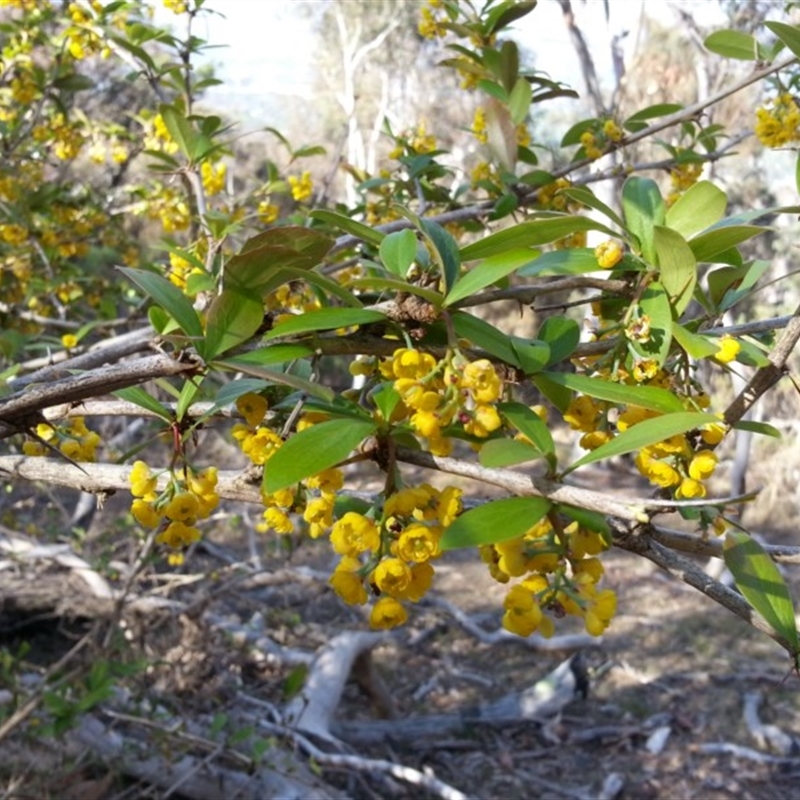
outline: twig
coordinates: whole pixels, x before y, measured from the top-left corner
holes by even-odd
[[[711,578],[693,562],[663,546],[643,531],[640,535],[615,534],[613,543],[623,549],[649,559],[683,582],[701,592],[774,640],[791,655],[792,647],[790,643],[770,626],[747,602],[741,595],[719,582]]]

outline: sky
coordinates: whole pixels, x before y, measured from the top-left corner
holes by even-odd
[[[197,20],[195,33],[215,47],[206,54],[225,86],[207,93],[209,103],[244,116],[259,117],[277,108],[276,100],[281,97],[308,96],[313,90],[313,59],[315,40],[308,13],[320,8],[322,0],[208,0],[206,6],[219,12],[213,15],[203,15]],[[633,26],[642,11],[666,25],[677,20],[675,7],[688,8],[700,25],[722,24],[718,2],[711,0],[610,0],[611,20],[606,22],[602,0],[573,0],[573,8],[578,23],[587,38],[601,78],[611,75],[610,34]],[[559,5],[555,0],[540,0],[539,7],[516,24],[521,44],[536,51],[538,64],[559,64],[559,73],[554,77],[582,90],[582,80]],[[635,37],[629,36],[626,41],[633,47]],[[370,0],[349,0],[366,4]]]

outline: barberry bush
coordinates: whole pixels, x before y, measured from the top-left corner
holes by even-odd
[[[537,10],[535,1],[431,0],[420,8],[418,34],[440,50],[441,81],[453,73],[475,109],[462,122],[472,161],[456,164],[423,119],[401,132],[385,125],[385,158],[376,174],[357,174],[355,204],[337,198],[335,181],[323,185],[308,160],[326,156],[319,145],[296,146],[271,127],[283,158],[250,175],[237,164],[236,127],[203,107],[202,92],[216,80],[194,66],[205,45],[191,27],[212,5],[201,0],[163,0],[177,24],[160,27],[146,2],[0,0],[0,316],[2,472],[11,479],[42,480],[96,492],[129,490],[132,516],[159,558],[179,566],[222,501],[262,505],[258,530],[273,538],[296,532],[327,541],[338,559],[329,584],[344,603],[369,607],[369,623],[380,630],[402,625],[435,583],[437,562],[448,549],[474,548],[493,579],[507,586],[502,625],[519,636],[554,634],[565,616],[577,617],[595,637],[613,623],[617,596],[603,584],[603,553],[618,546],[667,567],[773,637],[796,663],[800,651],[789,590],[767,551],[740,527],[737,510],[750,496],[716,496],[709,487],[722,447],[740,430],[774,436],[774,427],[744,419],[751,405],[781,379],[800,331],[797,317],[730,322],[769,275],[767,261],[749,257],[748,245],[776,214],[797,215],[798,207],[758,208],[732,213],[725,190],[706,175],[743,137],[714,120],[717,105],[754,84],[764,84],[767,100],[751,114],[755,135],[766,148],[788,147],[800,139],[797,87],[800,27],[768,22],[759,36],[719,30],[705,44],[716,57],[752,61],[753,71],[695,105],[659,104],[623,114],[614,108],[564,129],[557,149],[537,141],[532,121],[552,100],[577,94],[545,71],[526,68],[514,38],[514,23]],[[581,488],[571,480],[588,466],[615,463],[627,456],[651,488],[631,498]],[[161,448],[114,452],[93,428],[108,416],[141,417],[157,424]],[[241,469],[219,469],[196,439],[199,428],[217,425],[242,452]],[[676,549],[723,554],[742,594],[708,582]],[[549,297],[557,305],[523,336],[491,308],[502,301],[541,307]],[[725,405],[711,391],[729,372],[747,376],[746,387]],[[678,512],[696,532],[679,537],[659,527],[660,515]],[[383,487],[368,497],[358,489],[367,471]],[[645,147],[662,152],[659,162],[638,160]]]

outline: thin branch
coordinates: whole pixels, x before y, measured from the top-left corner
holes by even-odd
[[[791,655],[793,646],[770,626],[749,604],[740,594],[708,576],[697,564],[662,545],[645,532],[634,535],[622,532],[614,534],[614,544],[622,549],[649,559],[675,577],[704,594],[774,640]]]
[[[200,365],[194,357],[181,362],[164,353],[129,362],[101,367],[93,371],[45,383],[29,383],[26,388],[0,400],[0,439],[13,434],[28,426],[43,409],[59,404],[78,402],[92,397],[142,383],[152,378],[178,375],[197,371]]]
[[[768,356],[770,364],[758,369],[745,387],[724,412],[723,418],[726,425],[731,426],[741,420],[754,403],[778,382],[787,372],[786,364],[790,356],[800,339],[800,307],[798,307],[787,324],[773,349]]]

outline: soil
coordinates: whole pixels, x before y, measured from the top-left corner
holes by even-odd
[[[359,752],[435,773],[438,778],[479,800],[618,797],[622,800],[772,800],[799,797],[800,752],[781,758],[760,748],[743,720],[744,697],[756,691],[762,696],[760,716],[800,742],[800,683],[783,651],[769,639],[647,561],[623,552],[605,553],[606,584],[618,592],[619,612],[601,641],[581,654],[589,676],[589,691],[547,724],[524,723],[500,728],[467,728],[462,735],[411,743],[380,743]],[[199,578],[181,586],[165,565],[147,572],[138,589],[201,605],[205,611],[246,622],[263,617],[267,634],[282,647],[314,651],[340,631],[367,628],[360,611],[344,606],[321,580],[292,580],[305,569],[330,570],[331,554],[324,542],[258,539],[255,546],[267,571],[287,570],[287,581],[248,592],[214,590],[225,583],[228,568],[219,554],[247,560],[246,521],[231,516],[208,537],[216,547],[212,554],[198,550],[180,571]],[[468,634],[439,606],[424,603],[414,611],[407,630],[372,652],[373,661],[399,716],[453,712],[531,686],[565,659],[567,653],[535,653],[519,641],[489,647]],[[235,688],[281,706],[302,679],[302,669],[277,666],[205,627],[199,620],[164,612],[142,621],[140,630],[129,630],[129,648],[150,660],[151,668],[131,679],[130,685],[169,699],[170,708],[180,716],[225,713],[227,699]],[[127,782],[115,767],[60,751],[57,738],[43,745],[26,726],[0,745],[0,779],[4,797],[63,797],[68,784],[90,781],[97,798],[160,797],[154,789]],[[435,592],[471,615],[488,630],[497,629],[504,592],[473,553],[455,551],[438,562]],[[752,478],[766,480],[770,508],[756,507],[748,512],[754,520],[771,522],[766,539],[775,544],[797,544],[791,483],[793,467],[769,470],[769,459],[762,459]],[[429,796],[401,782],[326,772],[327,780],[356,798],[424,798]],[[79,634],[63,624],[27,635],[33,649],[18,668],[33,669],[48,649],[57,657],[64,653],[63,640]],[[338,715],[343,719],[371,719],[384,713],[353,679],[347,686]],[[621,490],[636,483],[621,465],[619,474],[596,472],[594,487]],[[95,527],[123,513],[125,498],[112,498]],[[5,654],[15,652],[25,633],[5,638]],[[580,631],[574,621],[562,620],[556,634]],[[736,745],[739,753],[712,751],[709,745]],[[104,538],[85,546],[100,558]],[[754,749],[767,757],[762,762],[742,756]],[[787,575],[798,597],[798,575]],[[103,555],[112,563],[121,550]],[[9,675],[0,671],[0,689]]]

